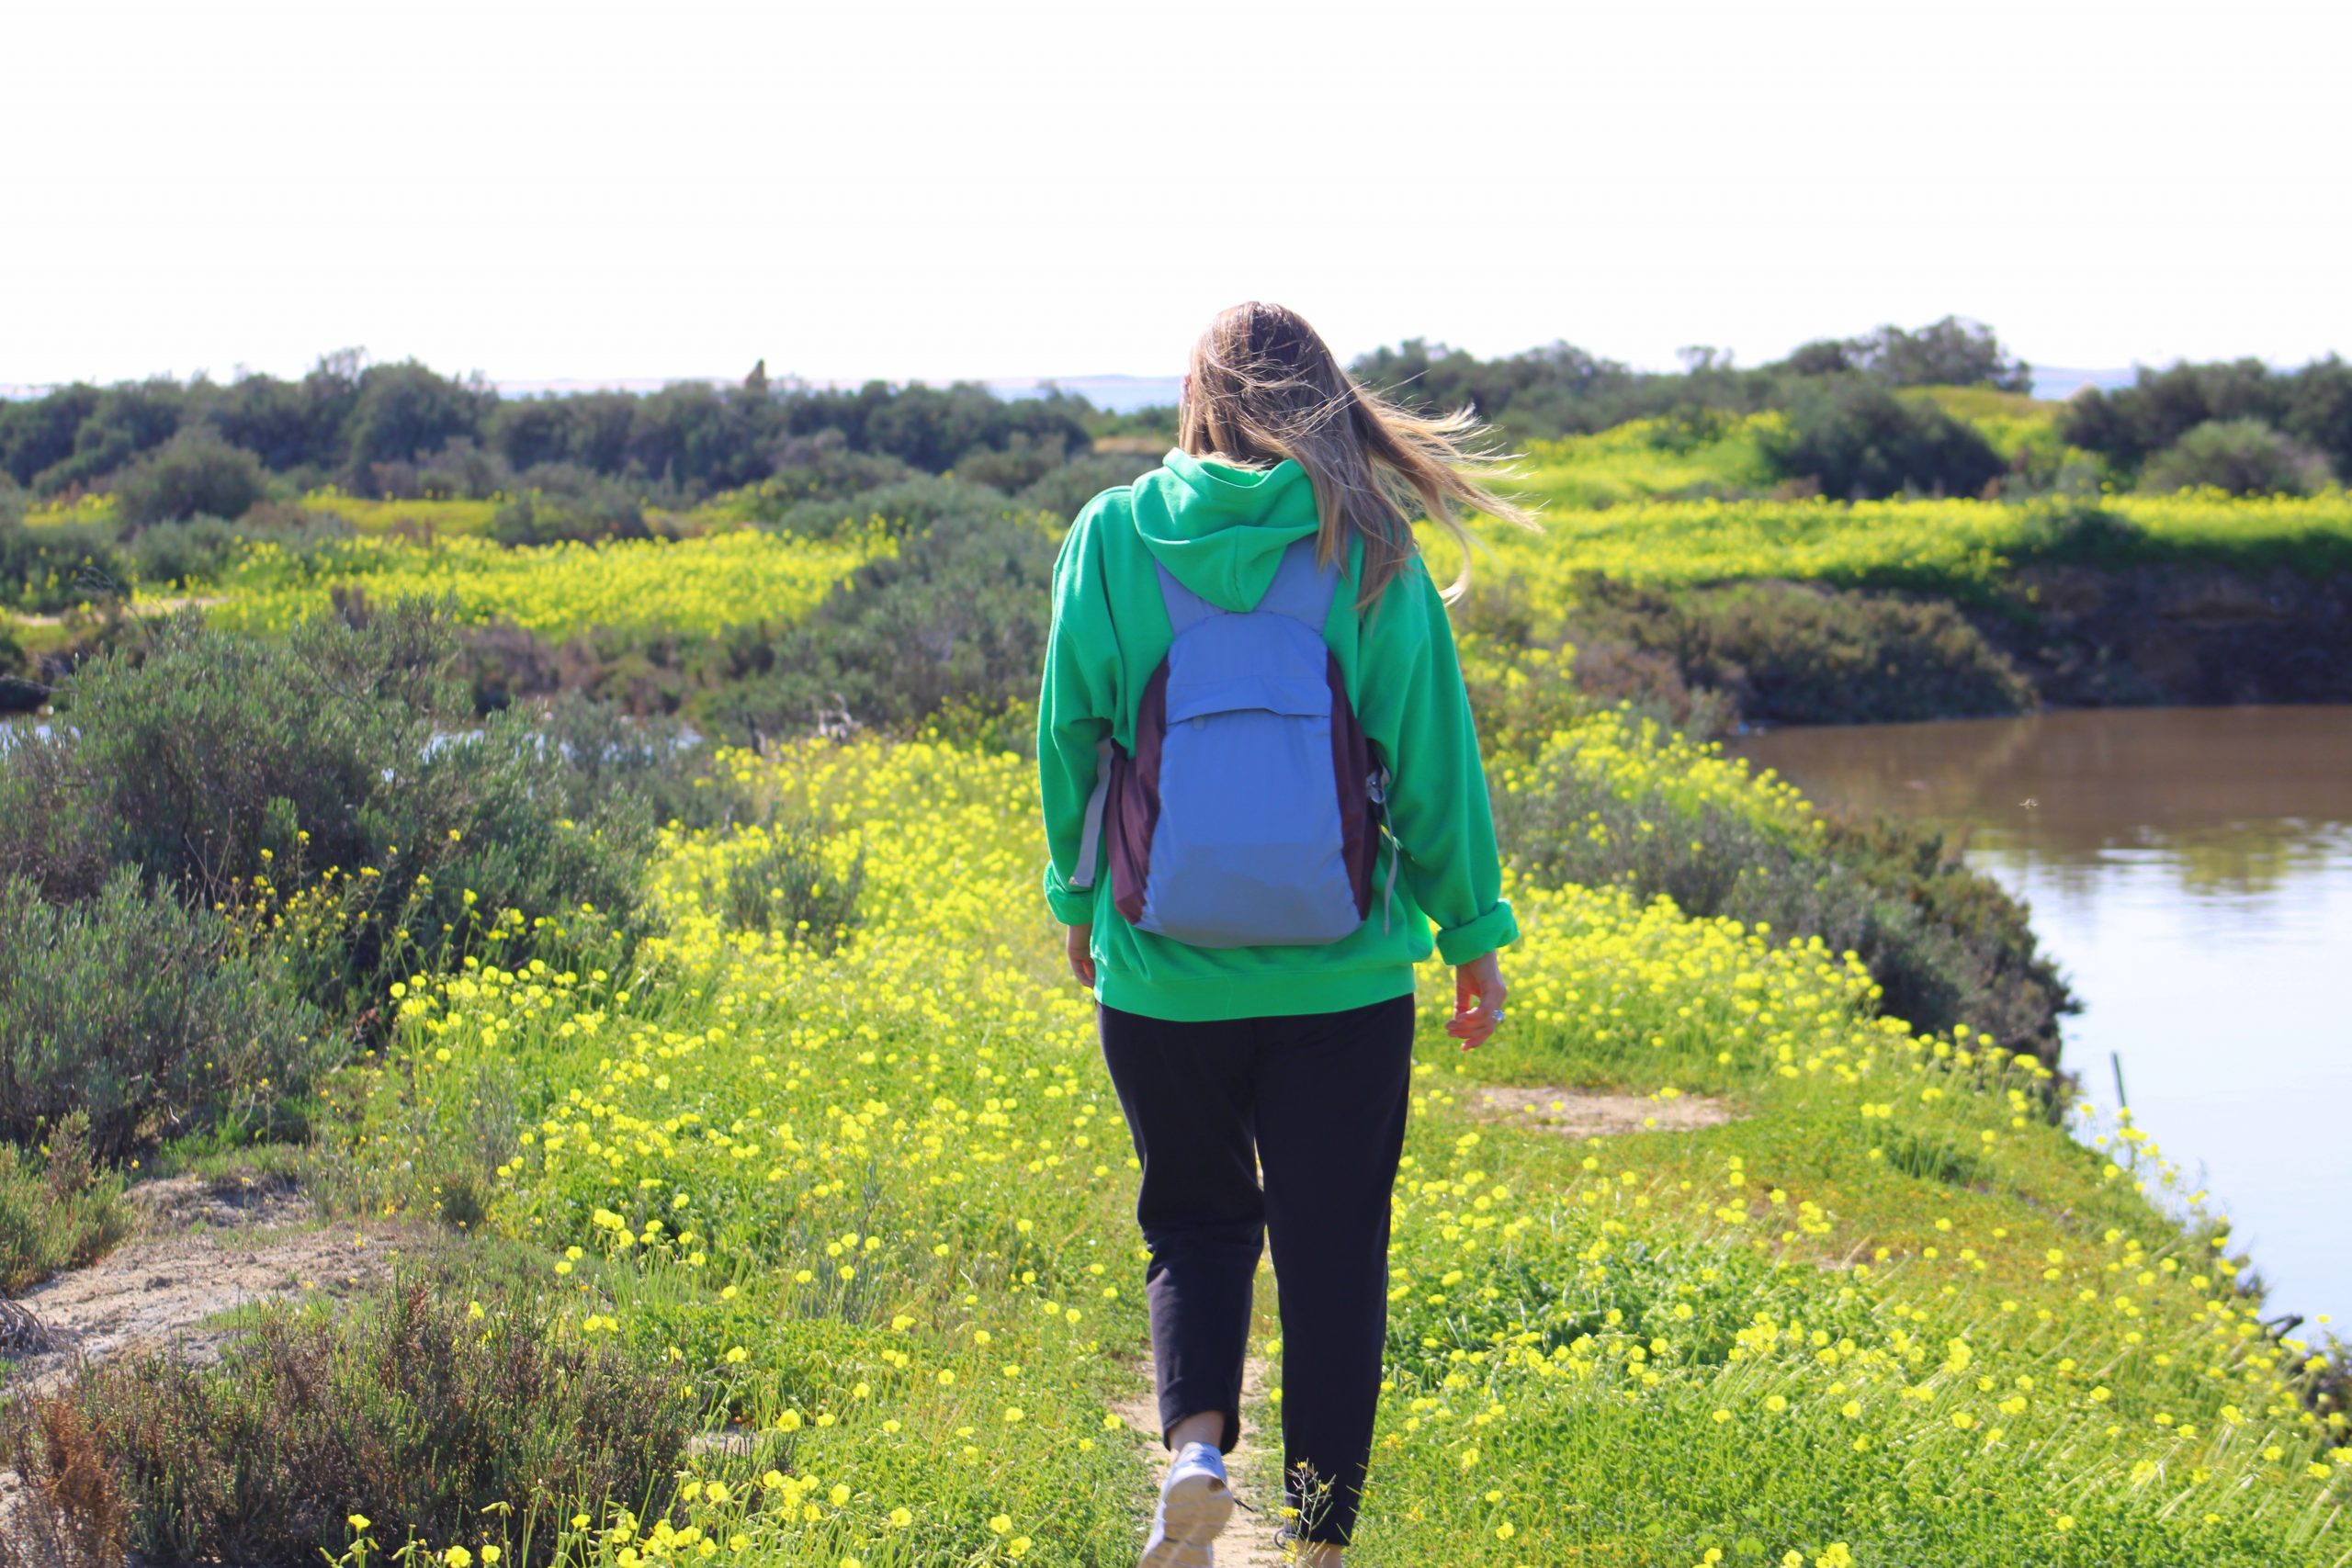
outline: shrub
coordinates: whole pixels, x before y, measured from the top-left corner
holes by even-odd
[[[35,662],[6,623],[0,623],[0,714],[33,711],[47,701],[47,686],[39,680]]]
[[[0,1142],[0,1298],[6,1298],[62,1269],[74,1269],[96,1259],[131,1232],[131,1211],[122,1199],[122,1172],[101,1168],[89,1145],[89,1113],[70,1112],[48,1132],[38,1165],[28,1150]]]
[[[2151,458],[2143,468],[2139,488],[2143,491],[2167,493],[2186,488],[2214,487],[2236,495],[2306,494],[2330,481],[2326,459],[2291,441],[2258,418],[2209,420],[2189,429],[2175,444]]]
[[[651,829],[643,805],[616,791],[592,799],[560,752],[541,742],[526,714],[499,715],[478,730],[456,731],[469,713],[454,679],[455,634],[425,604],[406,604],[379,615],[355,604],[277,642],[214,631],[185,614],[164,624],[141,661],[113,654],[90,660],[71,686],[67,725],[0,755],[0,870],[31,877],[52,901],[88,897],[111,866],[129,865],[204,904],[304,916],[291,929],[287,958],[304,994],[334,1010],[485,933],[504,943],[545,930],[559,934],[583,903],[623,934],[630,931]]]
[[[2132,386],[2113,389],[2086,389],[2068,400],[2059,416],[2064,441],[2105,456],[2128,473],[2207,423],[2257,421],[2325,457],[2339,476],[2352,476],[2352,365],[2334,354],[2293,371],[2275,371],[2257,359],[2138,368]]]
[[[811,823],[791,823],[772,829],[767,844],[757,853],[729,867],[720,908],[724,920],[731,929],[760,931],[781,931],[824,952],[831,952],[858,919],[857,906],[864,877],[863,849],[847,873],[836,876],[821,853],[823,837]]]
[[[214,580],[238,558],[246,538],[238,529],[214,516],[201,516],[184,523],[156,524],[137,529],[125,547],[141,583],[185,586]]]
[[[1793,839],[1712,803],[1680,804],[1657,790],[1623,795],[1605,779],[1567,766],[1554,772],[1549,787],[1495,792],[1496,832],[1523,873],[1539,881],[1628,886],[1645,897],[1666,895],[1688,916],[1766,921],[1777,934],[1819,936],[1832,952],[1857,951],[1883,991],[1882,1009],[1922,1030],[1948,1030],[1961,1021],[1994,1035],[2004,1047],[2055,1060],[2058,1016],[2075,1004],[2035,942],[2022,908],[1995,884],[1961,865],[1937,829],[1887,820],[1859,827],[1831,824],[1817,844]]]
[[[128,1540],[128,1514],[89,1426],[77,1408],[59,1400],[37,1396],[6,1415],[6,1426],[0,1428],[0,1462],[16,1471],[23,1488],[0,1517],[10,1528],[0,1531],[0,1568],[121,1568]]]
[[[455,639],[426,606],[403,606],[358,625],[331,616],[307,624],[282,644],[215,632],[185,612],[163,624],[145,658],[103,657],[81,669],[67,695],[79,770],[101,798],[109,860],[183,883],[205,904],[230,898],[266,868],[265,823],[271,802],[285,800],[293,828],[309,834],[312,863],[351,873],[378,863],[388,843],[401,844],[382,809],[384,800],[414,793],[437,720],[447,723],[465,713],[451,677]]]
[[[758,488],[763,494],[778,498],[787,504],[809,500],[847,498],[870,490],[915,479],[922,471],[899,458],[885,453],[851,451],[839,429],[827,428],[812,435],[786,437],[775,449],[772,474]]]
[[[1067,447],[1060,436],[1049,435],[1045,440],[1033,440],[1025,432],[1014,432],[1006,446],[995,449],[986,445],[976,445],[957,457],[950,472],[958,479],[985,485],[1009,494],[1028,487],[1065,465]]]
[[[655,823],[679,822],[695,828],[715,827],[735,819],[744,802],[740,789],[709,768],[709,754],[697,737],[673,717],[629,717],[616,705],[593,699],[576,691],[560,694],[537,721],[540,734],[567,764],[578,801],[586,806],[610,805],[628,795],[643,801]]]
[[[1006,497],[992,488],[953,478],[925,475],[837,499],[826,499],[786,504],[762,521],[778,532],[797,537],[826,538],[875,516],[888,520],[894,534],[921,536],[944,518],[991,517],[1006,510]]]
[[[97,599],[124,593],[129,588],[129,570],[114,547],[111,526],[98,524],[60,524],[35,527],[0,518],[0,605],[35,614],[53,614]]]
[[[118,869],[90,899],[51,905],[21,875],[0,884],[0,1138],[28,1144],[76,1111],[86,1112],[89,1142],[101,1157],[116,1161],[159,1138],[227,1119],[239,1126],[285,1131],[291,1119],[284,1107],[333,1062],[340,1044],[325,1035],[315,1010],[288,995],[282,973],[240,952],[229,921],[210,909],[185,908],[166,886],[150,888],[128,867]]]
[[[1579,648],[1578,678],[1586,682],[1586,654],[1619,643],[1671,660],[1682,687],[1723,691],[1744,719],[1792,723],[1889,722],[2018,713],[2036,705],[2033,685],[1951,604],[1938,600],[1917,602],[1894,595],[1770,581],[1668,593],[1595,577],[1579,583],[1568,631]]]
[[[77,1110],[48,1129],[40,1162],[13,1143],[0,1141],[0,1299],[18,1292],[60,1269],[87,1265],[117,1244],[131,1228],[131,1214],[123,1201],[122,1175],[97,1168],[90,1144],[88,1114]]]
[[[847,722],[905,730],[951,705],[997,710],[1034,694],[1043,659],[1057,536],[1032,516],[1009,514],[998,497],[989,511],[950,510],[931,518],[894,555],[871,560],[764,653],[767,662],[744,670],[746,678],[717,694],[706,709],[708,717],[741,735],[800,733],[823,722]]]
[[[121,472],[113,486],[121,520],[133,525],[183,520],[200,515],[224,519],[237,519],[266,494],[266,475],[257,457],[230,445],[208,431],[188,430]]]
[[[1129,483],[1159,464],[1159,458],[1131,453],[1113,452],[1082,456],[1048,471],[1017,493],[1016,503],[1022,507],[1049,513],[1064,520],[1073,519],[1085,503],[1104,490]]]
[[[1767,457],[1786,479],[1814,479],[1824,495],[1848,499],[1881,498],[1909,491],[1958,496],[1975,496],[2005,470],[2005,464],[1979,432],[1921,397],[1900,397],[1877,381],[1859,377],[1837,377],[1822,386],[1807,388],[1792,400],[1784,424],[1759,435]]]
[[[562,1515],[582,1507],[602,1523],[611,1507],[627,1507],[649,1521],[667,1510],[670,1478],[699,1413],[672,1372],[561,1334],[549,1308],[516,1289],[491,1292],[481,1318],[412,1274],[383,1297],[334,1319],[274,1307],[212,1367],[157,1355],[85,1367],[62,1392],[28,1402],[6,1444],[28,1478],[31,1516],[62,1529],[116,1516],[130,1549],[159,1562],[232,1562],[256,1568],[307,1568],[351,1544],[353,1514],[368,1519],[368,1537],[394,1553],[413,1539],[439,1546],[495,1544],[516,1568],[549,1561]],[[69,1495],[41,1456],[50,1431],[73,1432],[103,1468]]]
[[[28,877],[49,897],[61,899],[88,897],[105,881],[108,867],[100,803],[80,761],[77,738],[66,726],[51,724],[43,729],[12,728],[0,750],[0,879]]]
[[[2031,389],[2030,367],[2008,354],[1987,325],[1948,316],[1914,332],[1888,324],[1871,333],[1847,340],[1817,340],[1800,346],[1784,364],[1801,376],[1860,370],[1897,386],[1984,386],[2022,394]]]
[[[603,483],[569,495],[535,491],[504,502],[492,516],[490,533],[494,541],[511,547],[563,542],[647,538],[653,535],[641,505],[621,487]]]

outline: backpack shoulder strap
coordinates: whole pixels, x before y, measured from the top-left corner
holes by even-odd
[[[1306,623],[1320,635],[1328,616],[1340,571],[1339,566],[1318,567],[1316,558],[1317,536],[1311,533],[1294,540],[1285,549],[1282,562],[1266,592],[1254,609],[1282,614]]]
[[[1163,601],[1170,624],[1172,635],[1180,636],[1194,625],[1212,616],[1229,613],[1220,606],[1215,605],[1180,582],[1164,563],[1154,558]]]

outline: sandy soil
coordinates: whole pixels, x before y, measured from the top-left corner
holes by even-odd
[[[230,1334],[206,1321],[239,1305],[313,1292],[340,1296],[387,1270],[394,1248],[414,1237],[385,1227],[323,1229],[312,1224],[310,1205],[291,1182],[280,1177],[215,1181],[188,1176],[142,1183],[127,1194],[140,1219],[134,1236],[88,1268],[67,1272],[28,1291],[0,1315],[0,1392],[17,1393],[54,1388],[80,1363],[168,1348],[202,1359],[216,1356]],[[17,1528],[21,1480],[15,1472],[0,1468],[0,1532]]]
[[[1245,1362],[1242,1395],[1245,1419],[1241,1437],[1234,1450],[1226,1455],[1226,1466],[1238,1501],[1248,1506],[1238,1510],[1216,1545],[1216,1560],[1220,1568],[1282,1568],[1286,1562],[1273,1538],[1280,1522],[1279,1460],[1266,1458],[1258,1442],[1261,1419],[1268,1414],[1263,1396],[1269,1368],[1261,1359],[1253,1355]],[[1160,1444],[1161,1431],[1153,1371],[1148,1364],[1136,1370],[1145,1385],[1140,1393],[1113,1405],[1116,1413],[1151,1442],[1147,1453],[1150,1483],[1155,1494],[1170,1457]]]
[[[1664,1100],[1563,1088],[1485,1086],[1476,1090],[1476,1106],[1532,1129],[1577,1138],[1635,1133],[1689,1131],[1730,1122],[1738,1114],[1725,1100],[1688,1094]]]
[[[0,1387],[51,1387],[84,1359],[96,1360],[173,1347],[199,1358],[216,1354],[226,1335],[204,1321],[242,1304],[317,1291],[339,1295],[384,1272],[396,1235],[382,1230],[323,1229],[310,1224],[309,1203],[283,1179],[213,1182],[194,1177],[140,1184],[129,1195],[140,1213],[140,1228],[131,1239],[88,1268],[67,1272],[28,1291],[15,1303],[39,1326],[17,1354],[0,1349]]]
[[[130,601],[124,607],[132,615],[143,616],[163,616],[185,607],[208,607],[224,603],[220,596],[186,595],[164,595]],[[19,624],[31,626],[55,627],[63,625],[67,617],[65,613],[19,612],[0,613],[0,620],[12,618]]]

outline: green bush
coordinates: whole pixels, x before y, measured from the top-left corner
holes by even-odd
[[[2132,386],[2115,389],[2086,389],[2068,400],[2059,414],[2063,440],[2105,457],[2126,473],[2136,472],[2146,460],[2180,442],[2196,427],[2211,422],[2258,422],[2325,457],[2339,476],[2352,477],[2352,364],[2335,353],[2293,370],[2274,370],[2256,358],[2139,368]]]
[[[137,525],[180,521],[201,515],[220,519],[237,519],[267,494],[266,475],[258,458],[249,452],[230,445],[209,431],[187,430],[122,471],[112,485],[121,522]]]
[[[631,931],[651,829],[644,805],[620,791],[594,796],[522,713],[502,714],[475,729],[455,671],[455,633],[427,604],[309,622],[283,641],[215,632],[187,614],[164,623],[140,660],[116,653],[91,660],[70,685],[60,726],[0,752],[0,871],[30,877],[53,902],[89,897],[112,867],[127,865],[207,905],[303,914],[289,927],[286,955],[303,994],[333,1010],[368,1003],[392,979],[481,937],[500,942],[507,963],[538,932],[562,933],[588,904],[598,928]]]
[[[2209,420],[2187,431],[2177,443],[2151,457],[2143,468],[2139,488],[2143,491],[2166,493],[2185,488],[2212,486],[2238,495],[2306,494],[2328,483],[2331,478],[2325,458],[2293,442],[2258,418]]]
[[[89,1142],[99,1156],[116,1162],[154,1141],[226,1121],[241,1128],[289,1130],[290,1105],[341,1053],[313,1008],[289,995],[283,972],[244,953],[228,919],[209,909],[184,908],[167,886],[146,888],[133,869],[119,868],[89,899],[52,905],[21,875],[0,886],[0,1139],[30,1144],[76,1112],[86,1112]]]
[[[85,1266],[108,1250],[131,1230],[131,1214],[123,1201],[124,1181],[119,1172],[101,1169],[94,1161],[87,1112],[74,1111],[48,1130],[40,1161],[13,1143],[0,1141],[0,1298],[15,1294],[60,1269]],[[6,1323],[0,1323],[0,1345],[5,1345]]]
[[[922,471],[899,458],[884,453],[852,449],[841,430],[827,427],[809,435],[786,436],[775,446],[772,473],[755,486],[720,499],[719,505],[741,509],[736,514],[748,521],[774,522],[792,507],[808,502],[843,501],[878,488],[914,479]]]
[[[673,1372],[560,1333],[550,1306],[516,1288],[489,1292],[479,1319],[458,1297],[411,1274],[385,1296],[332,1319],[288,1307],[273,1307],[212,1366],[159,1354],[84,1367],[62,1392],[25,1402],[0,1444],[0,1458],[27,1476],[26,1518],[57,1536],[111,1514],[130,1550],[156,1563],[236,1562],[253,1568],[310,1568],[351,1545],[354,1514],[370,1521],[365,1535],[390,1555],[413,1540],[441,1547],[497,1545],[514,1568],[547,1562],[571,1511],[583,1508],[601,1525],[616,1506],[650,1521],[667,1511],[672,1478],[699,1413]],[[75,1497],[56,1484],[58,1432],[74,1434],[95,1458]]]
[[[454,643],[430,611],[405,606],[360,626],[333,617],[309,623],[285,642],[272,642],[214,631],[187,612],[163,622],[143,659],[109,655],[83,666],[59,705],[71,716],[71,761],[97,800],[107,860],[182,883],[205,904],[238,897],[280,848],[264,841],[270,804],[283,799],[315,865],[353,873],[378,863],[399,823],[386,819],[383,803],[415,792],[436,724],[456,722],[464,713],[449,676]],[[52,897],[91,891],[51,884]]]
[[[537,719],[538,734],[567,765],[576,800],[585,808],[616,806],[629,796],[643,802],[655,823],[679,822],[695,828],[716,827],[736,819],[746,805],[741,789],[711,769],[709,750],[681,721],[666,716],[631,717],[613,704],[594,700],[576,691],[560,694]]]
[[[36,663],[6,623],[0,623],[0,715],[37,710],[47,701],[47,685],[39,680]],[[8,743],[0,739],[0,746]]]
[[[1593,656],[1617,643],[1670,660],[1680,687],[1720,690],[1742,719],[1786,723],[1895,722],[2019,713],[2037,705],[2032,683],[1948,602],[1779,582],[1765,582],[1668,593],[1594,577],[1579,584],[1567,621],[1567,637],[1577,646],[1580,682]]]
[[[831,952],[858,919],[857,906],[864,881],[864,850],[844,876],[831,874],[820,852],[824,836],[810,823],[789,823],[773,829],[766,848],[730,867],[719,908],[727,926],[739,931],[780,931],[823,952]]]
[[[52,614],[102,598],[120,595],[128,591],[130,572],[115,547],[111,526],[96,524],[53,524],[33,528],[19,522],[0,519],[0,606],[34,614]]]
[[[1009,494],[1034,484],[1064,466],[1067,455],[1065,442],[1057,435],[1035,441],[1024,432],[1014,432],[1001,449],[978,444],[959,456],[949,471],[955,478],[988,486]]]
[[[954,478],[924,475],[844,496],[788,503],[760,521],[783,535],[822,539],[876,517],[884,519],[893,533],[908,536],[923,535],[941,520],[990,517],[1007,510],[1006,497],[993,488]]]
[[[1019,491],[1015,499],[1018,506],[1051,513],[1066,521],[1074,518],[1086,502],[1104,490],[1127,484],[1159,464],[1159,457],[1127,453],[1113,452],[1082,456],[1048,471]]]
[[[203,516],[187,522],[151,525],[135,530],[125,547],[139,581],[145,584],[187,586],[214,580],[238,558],[248,535],[214,516]]]
[[[504,502],[492,517],[491,534],[495,542],[511,547],[542,545],[560,542],[648,538],[653,535],[641,503],[623,487],[604,481],[582,486],[570,493],[536,490]]]
[[[1882,498],[1907,492],[1974,497],[2007,469],[2004,462],[1979,432],[1923,398],[1900,396],[1872,378],[1841,375],[1806,387],[1792,400],[1783,426],[1762,436],[1764,454],[1784,479],[1812,480],[1824,495],[1844,499]]]
[[[1057,535],[1032,515],[1008,513],[1001,497],[993,497],[989,511],[943,510],[909,536],[895,555],[868,561],[807,618],[773,644],[757,645],[758,662],[745,660],[741,680],[717,692],[702,710],[707,719],[738,737],[797,733],[828,723],[848,723],[906,732],[943,708],[999,709],[1034,694],[1044,653]]]
[[[1627,886],[1645,897],[1664,894],[1688,916],[1767,922],[1778,934],[1819,936],[1832,952],[1856,951],[1883,989],[1882,1009],[1922,1030],[1948,1030],[1960,1022],[1992,1034],[2004,1047],[2055,1060],[2058,1016],[2075,1005],[2048,960],[2039,951],[2022,908],[1988,879],[1966,869],[1934,829],[1884,819],[1859,827],[1832,824],[1818,844],[1792,840],[1741,816],[1712,806],[1686,807],[1659,794],[1623,798],[1605,781],[1567,771],[1555,776],[1551,789],[1495,792],[1497,834],[1522,872],[1537,881]]]

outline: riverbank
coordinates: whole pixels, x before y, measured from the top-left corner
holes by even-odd
[[[1482,554],[1462,619],[1502,643],[1575,649],[1574,677],[1595,694],[1652,703],[1711,733],[1757,723],[1895,722],[2022,713],[2041,706],[2352,701],[2352,501],[2335,491],[2315,497],[2240,501],[2211,492],[1998,503],[1967,501],[1634,502],[1593,510],[1553,510],[1540,536],[1482,526]],[[1436,569],[1449,570],[1455,553],[1430,539]]]
[[[2352,931],[2352,706],[2077,709],[2018,718],[1886,726],[1780,728],[1735,739],[1737,754],[1793,781],[1822,806],[1928,819],[1964,838],[1966,863],[2030,906],[2034,931],[2085,1006],[2065,1022],[2065,1053],[2086,1102],[2111,1115],[2129,1105],[2137,1124],[2193,1169],[2262,1258],[2272,1311],[2343,1323],[2352,1309],[2352,1261],[2343,1257],[2341,1220],[2330,1195],[2352,1184],[2352,1156],[2341,1155],[2337,1111],[2352,1089],[2334,968]]]
[[[1602,577],[1579,581],[1554,633],[1576,649],[1575,678],[1593,694],[1655,704],[1704,730],[1721,734],[1752,725],[1886,723],[2014,715],[2043,708],[2352,702],[2352,570],[2314,577],[2282,566],[2257,572],[2212,564],[2144,564],[2108,567],[2047,563],[2022,567],[1967,598],[1764,579],[1733,584],[1650,590]]]

